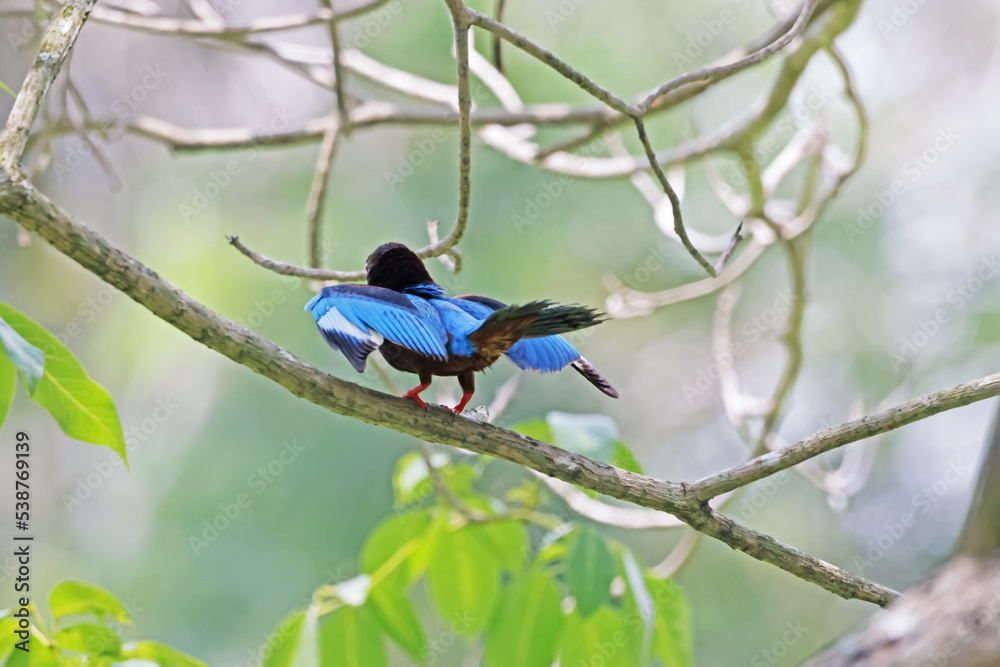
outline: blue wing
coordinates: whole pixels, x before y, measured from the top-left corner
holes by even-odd
[[[313,315],[322,334],[331,347],[341,351],[357,371],[364,371],[367,356],[386,340],[438,360],[447,360],[447,335],[440,317],[432,306],[422,298],[409,296],[383,288],[364,285],[340,285],[325,288],[307,303],[305,310]]]
[[[521,370],[535,370],[543,372],[552,372],[560,370],[581,358],[580,354],[570,343],[560,336],[555,335],[536,338],[521,339],[510,348],[506,354]]]
[[[554,335],[536,338],[521,339],[505,353],[521,370],[535,370],[543,372],[552,372],[560,370],[581,358],[580,354],[570,343],[560,336]],[[467,295],[451,300],[471,314],[486,317],[494,311],[506,307],[503,303],[487,297]]]
[[[446,330],[451,337],[447,346],[452,355],[469,356],[477,350],[476,346],[468,339],[468,335],[477,330],[494,310],[479,304],[467,301],[462,298],[436,298],[429,302],[437,310]]]
[[[464,295],[459,297],[448,299],[452,304],[476,318],[484,320],[495,311],[506,307],[504,303],[485,297],[481,297],[470,295]]]

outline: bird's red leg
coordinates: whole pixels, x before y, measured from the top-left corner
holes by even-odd
[[[457,415],[461,413],[465,408],[468,403],[471,399],[474,393],[464,393],[460,402],[455,407],[450,409],[453,413]]]
[[[474,371],[465,371],[458,377],[460,386],[464,392],[460,403],[450,410],[456,415],[460,414],[469,402],[474,394],[475,388]]]
[[[420,408],[426,410],[426,402],[418,395],[423,391],[429,387],[431,383],[431,377],[429,374],[425,375],[421,373],[419,377],[420,383],[415,387],[404,393],[401,397],[413,399]]]

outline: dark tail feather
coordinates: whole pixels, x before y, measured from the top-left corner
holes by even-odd
[[[604,314],[587,307],[571,305],[556,305],[546,307],[538,313],[538,318],[530,324],[524,334],[525,338],[540,337],[566,333],[593,326],[606,320]]]
[[[480,326],[480,330],[489,329],[510,320],[534,318],[522,335],[525,339],[566,333],[596,325],[606,320],[604,314],[587,307],[572,305],[552,305],[551,301],[543,300],[521,305],[506,306],[494,311]]]
[[[480,352],[503,354],[522,337],[527,329],[550,304],[546,301],[540,301],[518,306],[507,306],[493,312],[488,317],[475,331],[469,334],[469,339]]]
[[[619,394],[599,372],[584,358],[580,357],[578,360],[572,363],[572,367],[591,383],[606,395],[613,398],[619,398]]]
[[[483,323],[479,326],[479,331],[490,329],[506,321],[530,318],[536,318],[550,306],[550,302],[546,301],[536,301],[522,305],[506,306],[491,313]]]

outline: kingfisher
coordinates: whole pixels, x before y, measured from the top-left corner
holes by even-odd
[[[346,284],[326,287],[306,304],[305,311],[312,314],[324,339],[332,349],[341,351],[358,372],[364,372],[368,355],[378,349],[388,364],[397,370],[418,375],[419,384],[402,395],[426,410],[426,403],[419,395],[431,385],[432,376],[456,376],[464,395],[451,411],[457,415],[463,411],[475,392],[475,373],[487,369],[505,354],[519,369],[552,372],[571,366],[604,394],[617,399],[619,395],[609,382],[560,334],[590,327],[605,321],[603,313],[578,305],[556,305],[546,299],[512,307],[491,298],[473,295],[450,296],[441,286],[434,282],[419,256],[401,243],[387,243],[378,247],[366,260],[366,285]]]

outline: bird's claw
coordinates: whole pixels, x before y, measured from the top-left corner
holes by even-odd
[[[426,402],[418,395],[427,388],[428,384],[422,384],[409,390],[402,395],[403,398],[409,398],[416,402],[420,408],[426,411],[427,407]]]
[[[427,407],[427,403],[420,398],[421,397],[415,396],[410,396],[404,395],[404,398],[408,398],[414,401],[417,405],[421,409],[426,411]]]
[[[467,405],[471,399],[473,394],[471,392],[463,393],[463,396],[459,403],[453,408],[447,408],[456,416],[462,413]]]

